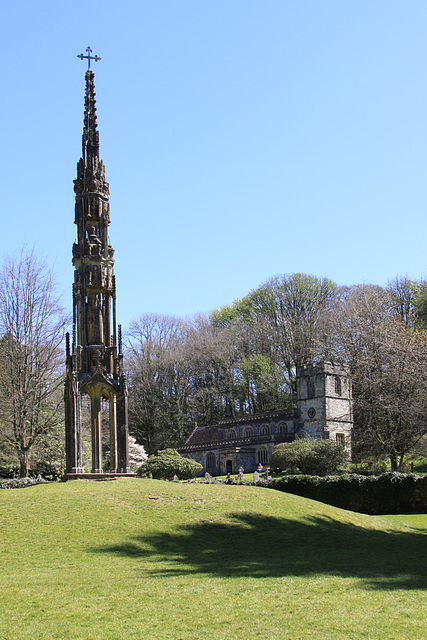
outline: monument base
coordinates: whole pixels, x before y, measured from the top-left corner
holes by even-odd
[[[65,473],[62,478],[63,481],[82,479],[85,480],[96,480],[113,479],[127,477],[136,477],[136,474],[130,472],[128,473]]]

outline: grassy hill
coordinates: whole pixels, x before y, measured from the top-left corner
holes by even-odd
[[[341,510],[303,498],[256,487],[183,484],[129,478],[107,482],[82,481],[35,486],[25,489],[0,491],[0,640],[97,639],[242,640],[248,638],[319,639],[425,640],[427,516],[372,517]]]

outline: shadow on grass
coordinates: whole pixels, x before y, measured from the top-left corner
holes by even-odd
[[[427,587],[427,540],[425,535],[414,531],[388,532],[369,529],[323,517],[313,517],[295,521],[290,519],[238,513],[228,515],[229,523],[202,522],[188,526],[177,527],[173,533],[156,532],[135,538],[133,542],[93,549],[97,553],[117,554],[137,559],[152,559],[157,567],[151,571],[157,575],[174,575],[198,573],[222,577],[238,577],[251,576],[256,578],[294,576],[332,575],[362,579],[370,588],[383,589],[421,589]],[[150,571],[149,565],[143,568]]]

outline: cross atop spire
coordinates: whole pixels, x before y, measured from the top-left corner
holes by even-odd
[[[83,55],[83,53],[77,55],[77,57],[81,59],[81,60],[86,59],[88,60],[88,69],[90,69],[90,61],[93,60],[96,62],[101,60],[100,56],[94,55],[96,56],[91,56],[92,50],[89,45],[86,50],[86,51],[88,55]]]

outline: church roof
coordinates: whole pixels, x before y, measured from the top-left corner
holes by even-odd
[[[221,440],[221,436],[219,432],[220,428],[219,425],[209,425],[211,426],[200,427],[196,427],[183,446],[191,445],[204,444],[210,442]]]
[[[294,418],[295,414],[293,410],[289,410],[287,411],[265,412],[261,414],[253,414],[245,416],[223,420],[218,423],[218,426],[225,426],[230,427],[242,424],[255,424],[274,421],[275,422],[282,420],[289,420]]]
[[[252,425],[290,420],[295,419],[295,412],[291,410],[287,411],[269,412],[261,414],[257,414],[228,419],[219,422],[218,424],[201,427],[196,427],[186,441],[182,448],[201,446],[225,441],[227,437],[225,432],[229,429],[241,425]],[[263,436],[257,436],[256,439],[259,440]],[[252,438],[244,437],[245,441]]]

